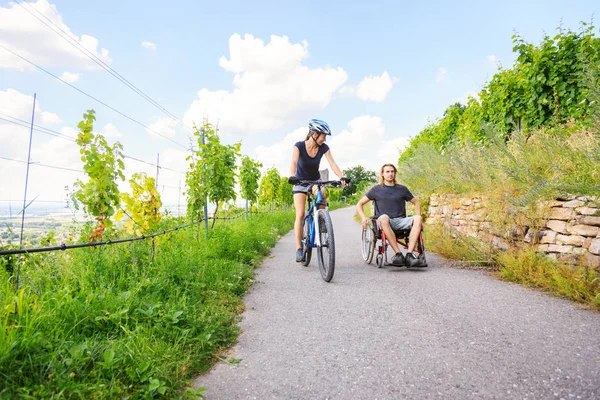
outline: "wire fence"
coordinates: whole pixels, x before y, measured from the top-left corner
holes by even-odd
[[[211,220],[233,220],[241,218],[245,216],[247,212],[243,212],[233,216],[219,217],[213,216],[197,220],[193,222],[150,234],[141,235],[131,238],[114,239],[103,241],[98,241],[85,243],[67,244],[63,243],[57,246],[40,247],[34,248],[18,249],[0,250],[0,256],[4,256],[45,252],[60,251],[77,248],[93,247],[123,243],[149,239],[186,228],[191,226]],[[248,211],[248,214],[263,214],[268,213],[267,211]]]

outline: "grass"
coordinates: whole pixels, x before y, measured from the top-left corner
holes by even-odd
[[[498,275],[505,280],[515,282],[550,292],[558,296],[567,298],[584,304],[600,312],[600,277],[597,271],[591,267],[567,265],[548,258],[532,249],[527,250],[513,251],[497,254],[496,261],[499,266]]]
[[[440,224],[434,225],[426,225],[423,232],[424,242],[426,246],[426,250],[439,254],[448,259],[460,261],[466,264],[479,265],[491,265],[494,252],[492,248],[488,245],[483,244],[479,239],[459,234]]]
[[[526,207],[545,199],[549,199],[566,194],[585,195],[600,195],[600,145],[600,136],[584,130],[576,130],[564,127],[527,133],[515,132],[508,141],[499,138],[485,145],[474,143],[454,143],[441,152],[429,146],[419,148],[414,157],[399,165],[398,178],[420,197],[425,198],[434,193],[451,193],[468,195],[485,193],[489,197],[502,200],[501,207],[513,206]]]
[[[526,132],[513,132],[508,141],[498,137],[485,144],[477,143],[452,143],[441,152],[429,146],[418,147],[413,158],[399,165],[398,178],[421,199],[428,199],[432,193],[458,194],[465,197],[485,194],[488,218],[495,230],[502,231],[514,225],[542,229],[545,212],[544,200],[551,200],[568,195],[585,195],[600,196],[600,135],[572,124]],[[486,261],[490,269],[496,269],[500,278],[538,288],[585,304],[600,311],[600,291],[597,271],[582,264],[578,266],[568,265],[545,257],[529,248],[500,253],[488,248],[478,240],[441,227],[427,226],[425,232],[427,248],[451,259],[474,264]]]
[[[215,360],[217,352],[237,341],[239,313],[244,309],[242,298],[253,281],[253,270],[276,242],[293,224],[293,213],[289,211],[250,216],[249,221],[221,222],[207,237],[202,229],[197,242],[195,228],[176,232],[157,240],[153,257],[150,241],[29,256],[21,259],[21,291],[15,297],[13,276],[6,264],[0,271],[0,398],[71,398],[76,399],[111,398],[198,397],[200,392],[186,388],[191,377],[208,370]],[[182,222],[175,220],[165,221],[165,229]],[[14,314],[15,302],[20,313]]]

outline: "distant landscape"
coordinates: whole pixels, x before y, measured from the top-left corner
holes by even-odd
[[[69,235],[73,235],[76,227],[82,225],[88,220],[82,212],[78,212],[65,201],[64,203],[54,202],[42,202],[38,204],[32,203],[27,209],[25,214],[23,234],[23,246],[37,246],[41,244],[43,238],[51,234],[53,241],[59,244],[69,240]],[[0,202],[0,247],[8,245],[19,245],[22,217],[21,211],[22,203],[14,201],[12,202]],[[174,215],[184,214],[185,210],[179,209],[176,204],[163,207],[163,212],[167,211]]]

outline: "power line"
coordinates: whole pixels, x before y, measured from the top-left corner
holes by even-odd
[[[63,170],[72,171],[76,172],[83,173],[83,170],[78,170],[70,168],[64,167],[55,166],[46,164],[31,162],[30,165],[44,167]],[[9,161],[27,164],[29,163],[27,161],[14,159],[9,158],[0,156],[0,160],[1,159]]]
[[[5,46],[0,43],[0,47],[1,47],[12,54],[42,71],[69,86],[88,97],[103,105],[108,108],[133,122],[141,126],[163,138],[185,149],[189,148],[183,145],[164,135],[152,129],[140,122],[118,110],[102,101],[89,94],[64,80],[31,61],[11,50]]]
[[[34,130],[48,135],[71,141],[72,142],[76,142],[75,138],[62,134],[59,132],[46,128],[34,124]],[[28,128],[30,127],[30,124],[26,121],[20,119],[0,112],[0,115],[11,118],[15,121],[0,117],[0,121],[1,120],[20,126]],[[186,173],[181,171],[158,165],[133,157],[124,154],[124,158],[126,158],[158,168],[175,172],[182,174]]]
[[[124,157],[135,161],[149,165],[154,167],[158,167],[158,168],[167,170],[175,172],[182,174],[185,174],[185,172],[180,171],[162,166],[158,165],[139,159],[129,156],[125,155]]]
[[[84,47],[76,40],[75,40],[59,26],[43,14],[30,4],[24,3],[30,8],[45,19],[57,29],[55,29],[47,23],[29,11],[19,0],[15,0],[24,10],[37,19],[62,38],[101,67],[112,75],[117,79],[158,109],[177,122],[183,127],[192,131],[194,130],[186,125],[175,116],[133,84],[108,65],[94,54]],[[58,29],[62,34],[55,30]]]
[[[38,125],[34,124],[34,130],[39,132],[45,134],[74,142],[77,140],[67,135],[62,134],[62,133],[45,128]],[[20,126],[28,128],[30,127],[30,123],[26,121],[10,116],[0,112],[0,115],[14,119],[12,120],[0,117],[0,121],[1,120]]]

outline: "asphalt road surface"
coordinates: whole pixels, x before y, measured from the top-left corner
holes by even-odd
[[[243,332],[228,358],[241,360],[238,364],[219,363],[211,372],[196,379],[193,386],[206,388],[205,398],[211,399],[600,399],[600,313],[584,309],[576,303],[495,279],[484,272],[444,267],[440,258],[428,253],[429,268],[416,270],[392,267],[379,268],[363,263],[360,248],[360,226],[352,218],[354,211],[353,207],[332,212],[336,243],[336,268],[333,280],[328,284],[321,279],[315,256],[307,268],[294,261],[295,244],[292,232],[283,237],[258,271],[257,281],[245,299],[246,307],[241,324]]]

